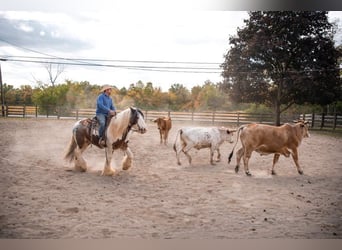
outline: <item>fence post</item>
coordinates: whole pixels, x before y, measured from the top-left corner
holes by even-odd
[[[237,112],[237,127],[241,126],[240,125],[239,122],[239,118],[240,114],[241,113]]]
[[[321,125],[320,129],[322,129],[324,126],[325,115],[326,114],[322,113],[321,120]]]
[[[315,114],[313,111],[312,115],[312,119],[311,124],[312,122],[311,127],[314,128],[315,122]]]
[[[335,130],[337,125],[337,114],[335,111],[334,117],[333,126],[333,130]]]
[[[213,111],[212,114],[212,124],[214,124],[215,118],[215,111]]]
[[[26,112],[26,104],[24,104],[23,107],[23,118],[25,118]]]
[[[193,124],[194,121],[194,110],[192,110],[191,115],[191,120]]]

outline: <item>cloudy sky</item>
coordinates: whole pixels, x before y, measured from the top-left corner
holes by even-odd
[[[140,4],[145,1],[72,1],[58,0],[58,5],[54,2],[40,0],[30,1],[19,1],[13,0],[0,8],[0,57],[8,60],[1,62],[3,82],[18,87],[25,84],[36,86],[36,79],[48,83],[48,74],[42,62],[57,62],[64,63],[64,70],[58,79],[57,84],[67,79],[75,81],[88,81],[93,84],[110,84],[119,87],[126,87],[140,80],[144,82],[152,82],[155,87],[159,86],[166,91],[173,83],[179,83],[189,88],[197,85],[201,85],[207,80],[218,82],[222,80],[219,66],[223,61],[223,56],[227,52],[229,36],[236,34],[237,27],[243,27],[243,20],[248,18],[247,11],[223,11],[203,5],[199,8],[190,8],[184,4],[179,8],[175,5],[161,5],[159,0],[152,5]],[[342,19],[342,12],[329,12],[330,20]],[[342,43],[339,37],[337,43]],[[35,2],[34,6],[28,3]]]

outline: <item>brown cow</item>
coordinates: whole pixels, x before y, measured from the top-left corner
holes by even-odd
[[[303,171],[298,162],[298,153],[297,149],[304,137],[309,137],[308,126],[308,122],[300,120],[293,125],[287,123],[279,127],[262,124],[256,124],[242,125],[238,130],[236,144],[237,143],[239,134],[241,132],[240,138],[242,146],[237,152],[237,162],[235,170],[236,174],[238,172],[241,158],[243,158],[245,172],[247,176],[251,176],[248,166],[248,162],[254,150],[262,155],[274,154],[272,169],[272,174],[275,175],[274,168],[279,159],[280,155],[284,155],[286,157],[292,156],[299,174],[303,174]],[[232,151],[229,156],[228,163],[230,163],[236,143],[235,144]]]
[[[167,145],[168,138],[168,134],[172,126],[171,118],[169,117],[160,117],[154,120],[154,122],[158,124],[157,125],[159,130],[160,136],[160,144],[162,144],[164,142],[165,145]]]

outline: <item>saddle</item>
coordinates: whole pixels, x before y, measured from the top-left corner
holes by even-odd
[[[87,130],[89,137],[91,143],[101,148],[103,148],[104,147],[99,144],[99,136],[98,132],[99,128],[99,124],[98,120],[96,116],[95,116],[91,118],[86,118],[80,121],[81,124],[87,128]],[[108,116],[108,119],[107,117],[106,122],[104,130],[104,139],[106,139],[106,131],[110,122],[110,120],[114,117],[112,116]]]

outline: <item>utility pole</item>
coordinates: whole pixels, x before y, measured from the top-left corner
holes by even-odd
[[[1,101],[2,113],[2,117],[6,116],[5,115],[5,108],[4,95],[3,84],[2,79],[1,64],[0,65],[0,81],[1,97]],[[0,61],[6,61],[6,59],[0,58]]]

